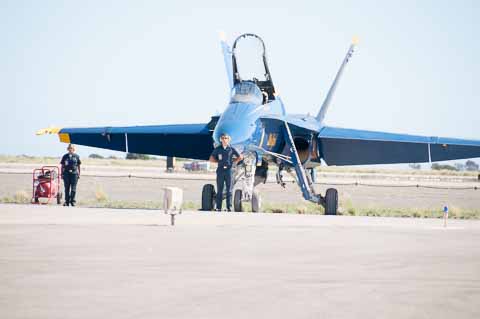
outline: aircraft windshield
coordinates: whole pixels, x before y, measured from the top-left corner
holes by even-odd
[[[244,81],[235,85],[231,101],[235,103],[251,103],[257,105],[262,104],[263,96],[261,91],[258,86],[254,83],[250,81]]]

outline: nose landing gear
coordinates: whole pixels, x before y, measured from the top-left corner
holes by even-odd
[[[238,189],[236,190],[235,190],[233,202],[234,210],[236,212],[241,212],[242,210],[242,190]]]
[[[251,202],[252,212],[260,212],[261,208],[261,198],[260,193],[256,190],[254,190],[252,196]]]
[[[264,174],[260,174],[265,177],[260,178],[256,178],[257,162],[257,158],[256,154],[252,152],[251,153],[244,154],[243,164],[237,166],[235,170],[236,174],[235,173],[234,187],[238,185],[237,189],[235,191],[233,201],[234,210],[237,212],[243,211],[242,202],[251,202],[252,212],[259,212],[261,209],[261,200],[260,193],[255,188],[256,185],[266,179],[266,168],[261,165],[259,168],[265,170]]]

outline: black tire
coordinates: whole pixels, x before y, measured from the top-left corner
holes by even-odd
[[[202,193],[202,205],[201,210],[204,211],[211,211],[214,209],[215,203],[215,189],[213,185],[211,184],[206,184],[203,186]]]
[[[236,189],[234,195],[234,211],[237,212],[241,212],[242,210],[242,190],[238,189]]]
[[[60,192],[58,192],[56,197],[57,201],[57,204],[60,205],[62,200],[62,193]]]
[[[325,197],[325,215],[337,215],[338,205],[338,193],[336,189],[330,188],[331,189],[327,189]]]
[[[251,202],[252,212],[260,212],[261,208],[261,198],[260,193],[255,190],[254,191],[252,195],[252,199]]]

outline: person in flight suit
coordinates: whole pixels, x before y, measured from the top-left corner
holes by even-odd
[[[80,171],[81,161],[79,156],[75,152],[75,145],[69,144],[67,148],[68,153],[63,156],[60,163],[62,167],[62,175],[64,183],[65,191],[65,201],[64,206],[75,206],[76,201],[75,200],[77,182],[80,177]]]
[[[230,136],[224,132],[220,138],[221,144],[213,150],[209,160],[219,164],[216,171],[217,179],[216,210],[221,212],[222,204],[224,183],[226,188],[226,202],[227,210],[231,211],[232,186],[233,174],[232,167],[234,163],[237,163],[243,159],[242,155],[237,150],[230,146]]]

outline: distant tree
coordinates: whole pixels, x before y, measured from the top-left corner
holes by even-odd
[[[94,154],[90,154],[89,157],[89,158],[96,159],[101,159],[105,158],[101,155],[93,153]]]
[[[110,159],[118,159],[118,157],[113,155],[111,155],[107,158]]]
[[[457,168],[453,166],[445,164],[446,165],[437,164],[439,163],[433,163],[431,167],[433,171],[434,170],[448,170],[457,171]]]
[[[139,160],[147,160],[151,159],[149,155],[144,154],[132,153],[127,153],[126,158],[126,159]]]
[[[464,171],[465,169],[465,165],[461,163],[455,163],[454,165],[457,171]]]
[[[475,162],[471,160],[467,160],[466,164],[465,162],[465,167],[467,171],[478,171],[479,169],[479,164],[478,164]]]
[[[421,169],[421,165],[417,163],[413,163],[409,164],[409,166],[410,168],[415,170],[419,170]]]

